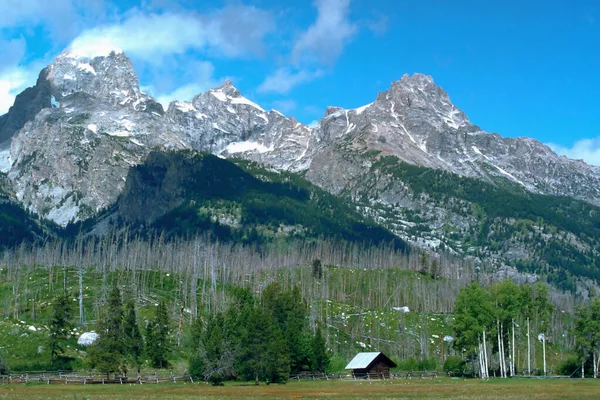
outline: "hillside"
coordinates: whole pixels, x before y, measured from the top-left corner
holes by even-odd
[[[394,249],[408,254],[409,248],[406,243],[368,218],[360,215],[350,204],[316,187],[296,174],[269,170],[255,163],[242,160],[230,161],[209,154],[190,151],[156,151],[149,154],[143,163],[131,169],[123,192],[114,205],[97,218],[67,227],[67,232],[84,233],[88,230],[105,234],[107,229],[119,229],[126,226],[133,232],[162,235],[168,238],[189,238],[197,235],[208,234],[214,239],[239,243],[258,244],[292,239],[311,240],[340,240],[362,244],[367,246],[391,244]]]
[[[37,217],[29,213],[18,204],[11,199],[9,188],[10,187],[5,176],[0,173],[0,253],[3,249],[16,247],[23,243],[32,243],[52,236],[54,232],[54,227],[52,223],[40,221]]]
[[[356,201],[362,214],[370,217],[414,245],[469,257],[476,262],[498,267],[509,265],[521,271],[544,275],[550,281],[563,289],[577,292],[576,277],[584,277],[596,281],[600,278],[600,248],[596,240],[600,235],[600,207],[568,197],[537,194],[527,191],[520,185],[506,178],[498,177],[490,180],[462,177],[450,172],[407,164],[392,156],[383,156],[375,152],[369,156],[347,152],[343,156],[348,160],[360,160],[370,167],[345,188],[341,195]]]

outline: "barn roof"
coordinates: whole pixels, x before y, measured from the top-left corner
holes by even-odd
[[[344,369],[365,369],[369,367],[379,356],[383,357],[390,365],[395,367],[397,365],[381,352],[361,352],[356,355]]]

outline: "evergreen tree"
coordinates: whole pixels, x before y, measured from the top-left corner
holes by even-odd
[[[224,328],[225,322],[223,313],[219,313],[209,317],[202,335],[201,336],[199,356],[203,371],[203,379],[215,385],[219,385],[224,380],[235,376],[234,366],[235,358],[235,353],[227,336]]]
[[[306,305],[302,298],[300,290],[297,286],[290,291],[282,291],[277,283],[273,282],[264,289],[262,297],[262,302],[264,309],[271,313],[275,323],[279,329],[287,346],[290,359],[290,366],[292,374],[311,368],[312,351],[310,343],[311,341],[306,322]]]
[[[315,334],[312,340],[313,367],[313,370],[320,372],[325,372],[329,366],[331,356],[328,350],[327,350],[325,338],[322,335],[320,327],[317,327]]]
[[[126,312],[123,327],[125,342],[125,346],[127,358],[134,364],[139,374],[141,366],[141,359],[143,352],[144,342],[138,326],[134,300],[130,299],[127,303],[126,308]]]
[[[255,380],[256,384],[261,380],[273,382],[278,382],[286,380],[289,375],[290,369],[290,361],[287,347],[280,330],[275,323],[271,314],[261,308],[254,308],[249,316],[240,347],[240,371],[243,377],[248,380]]]
[[[167,309],[166,304],[162,302],[157,306],[154,320],[149,322],[146,331],[146,347],[147,353],[151,361],[153,367],[158,368],[166,368],[170,365],[167,358],[169,355],[171,350],[170,331],[170,320]]]
[[[322,264],[320,259],[314,259],[312,263],[312,274],[314,278],[321,279],[323,275]]]
[[[72,310],[70,296],[66,293],[56,298],[53,305],[53,309],[51,319],[48,327],[49,331],[50,363],[53,366],[57,360],[64,353],[64,345],[72,328],[71,317],[72,319]]]
[[[97,325],[97,330],[99,337],[90,349],[89,353],[91,365],[99,371],[107,374],[108,379],[111,373],[126,372],[125,355],[126,351],[123,324],[124,318],[120,290],[116,286],[110,291],[108,302],[106,306],[105,311],[101,313]]]

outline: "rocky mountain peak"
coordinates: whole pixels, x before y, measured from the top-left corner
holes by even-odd
[[[226,79],[220,86],[212,90],[223,92],[226,96],[237,98],[235,97],[240,97],[242,96],[240,92],[233,84],[230,79]]]
[[[66,51],[55,58],[54,63],[48,66],[47,79],[50,83],[55,101],[59,103],[64,99],[76,93],[85,93],[98,99],[122,105],[133,104],[137,101],[141,101],[144,96],[140,92],[138,79],[130,59],[122,52],[111,51],[107,56],[86,57],[70,51]]]

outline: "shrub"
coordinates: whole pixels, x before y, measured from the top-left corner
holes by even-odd
[[[410,371],[415,371],[419,369],[419,363],[415,358],[411,357],[405,360],[401,361],[400,361],[396,364],[398,365],[397,370]]]
[[[418,370],[421,371],[433,371],[437,369],[438,363],[437,365],[437,360],[434,358],[429,358],[431,359],[427,359],[419,361],[418,366]]]
[[[8,373],[8,367],[4,359],[0,353],[0,375],[3,375]]]
[[[205,365],[201,357],[197,356],[195,356],[190,359],[189,364],[188,372],[191,377],[196,380],[204,380],[204,373]]]
[[[570,376],[576,372],[581,366],[581,362],[577,356],[570,356],[558,363],[557,371],[559,375],[566,375]]]
[[[444,370],[448,375],[455,376],[463,376],[466,363],[461,357],[457,356],[448,356],[445,361],[443,366]]]

